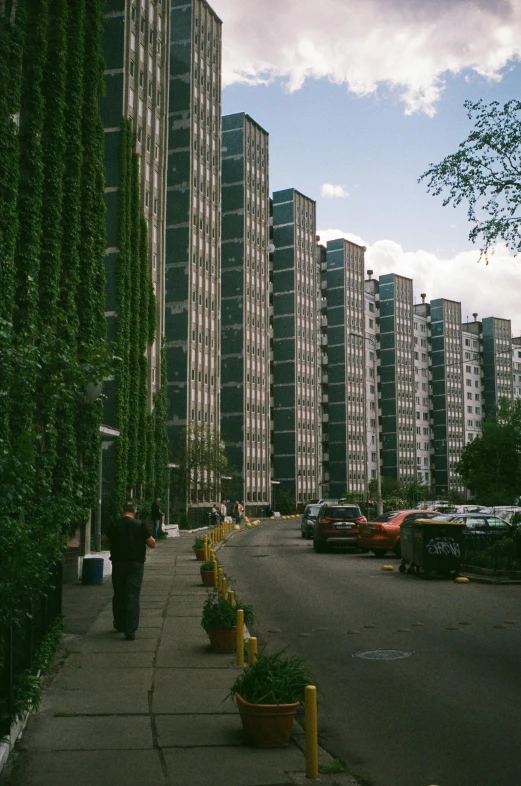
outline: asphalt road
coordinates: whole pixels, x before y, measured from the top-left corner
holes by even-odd
[[[398,573],[396,557],[381,559],[348,551],[315,555],[311,542],[300,538],[300,519],[270,523],[232,538],[218,555],[240,598],[253,603],[258,620],[254,633],[271,651],[289,644],[291,653],[304,656],[319,689],[319,733],[321,745],[346,762],[350,772],[363,774],[374,786],[521,786],[521,586],[458,584],[446,579],[425,579]],[[410,654],[398,660],[366,660],[355,655],[376,650],[398,650]],[[394,564],[394,573],[381,572],[382,564]]]

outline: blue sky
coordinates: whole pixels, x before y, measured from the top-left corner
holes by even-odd
[[[512,318],[513,333],[521,334],[521,316],[517,305],[521,282],[521,264],[500,247],[488,267],[477,263],[478,249],[469,242],[466,208],[442,207],[441,199],[427,195],[426,184],[416,182],[427,166],[454,151],[472,127],[462,106],[465,99],[503,102],[521,95],[521,3],[508,0],[441,0],[427,4],[421,0],[322,0],[320,6],[308,0],[241,0],[214,0],[213,6],[223,20],[223,114],[246,111],[270,132],[270,177],[272,190],[294,186],[317,201],[318,230],[325,239],[345,233],[368,246],[367,261],[377,275],[392,271],[414,278],[416,295],[426,290],[429,299],[442,296],[462,301],[463,318],[477,310],[481,317],[492,315]],[[341,198],[322,197],[324,183],[335,187]]]

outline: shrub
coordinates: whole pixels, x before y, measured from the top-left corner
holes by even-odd
[[[244,610],[244,621],[247,626],[253,624],[255,620],[252,606],[247,604],[243,604],[237,601],[235,606],[231,606],[229,601],[219,596],[216,590],[209,591],[203,609],[201,624],[206,631],[218,628],[227,628],[235,626],[236,622],[236,610],[239,608]]]
[[[232,697],[236,692],[247,702],[255,704],[286,704],[304,701],[305,686],[312,684],[311,676],[302,659],[295,657],[282,657],[285,650],[270,655],[259,654],[256,661],[237,677],[230,691]]]

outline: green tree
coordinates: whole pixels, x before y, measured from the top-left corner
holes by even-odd
[[[480,258],[484,257],[488,261],[488,256],[495,243],[502,240],[515,255],[521,251],[521,235],[519,230],[521,219],[521,102],[513,99],[502,105],[496,101],[489,103],[466,101],[464,105],[470,120],[474,121],[474,128],[465,141],[460,144],[457,152],[449,155],[437,164],[432,164],[418,180],[428,179],[427,191],[436,196],[444,193],[443,206],[453,203],[454,208],[463,202],[468,202],[468,217],[473,226],[469,234],[469,240],[482,244]]]
[[[466,485],[481,504],[513,504],[521,493],[521,400],[513,402],[502,398],[495,413],[484,420],[482,426],[482,435],[464,447],[460,461],[457,465],[457,470]]]
[[[176,473],[176,481],[173,488],[173,501],[179,504],[217,501],[221,491],[220,485],[222,475],[228,474],[229,468],[220,432],[205,424],[189,426],[181,436],[179,446],[174,455],[174,463],[178,465]]]

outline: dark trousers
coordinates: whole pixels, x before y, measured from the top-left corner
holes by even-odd
[[[139,625],[140,607],[140,594],[144,571],[144,563],[134,562],[117,561],[112,563],[113,607],[114,626],[126,634],[134,634]]]
[[[153,536],[156,541],[158,539],[159,531],[160,531],[161,519],[153,521]]]

